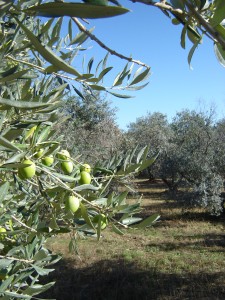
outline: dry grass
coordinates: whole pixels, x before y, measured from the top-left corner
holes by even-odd
[[[161,215],[161,221],[154,226],[143,231],[129,230],[123,238],[112,233],[107,228],[104,232],[104,237],[98,243],[95,239],[79,240],[79,249],[80,257],[70,254],[68,250],[69,236],[65,235],[49,241],[50,248],[57,253],[62,253],[64,257],[57,266],[55,272],[51,274],[51,280],[56,280],[56,285],[44,296],[61,300],[93,300],[111,300],[178,299],[225,299],[225,244],[224,219],[213,218],[207,215],[203,210],[186,208],[177,201],[169,198],[164,186],[160,183],[152,185],[145,181],[138,181],[138,189],[143,194],[144,216],[158,211]]]

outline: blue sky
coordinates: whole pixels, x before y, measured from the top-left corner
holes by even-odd
[[[105,19],[90,20],[90,27],[95,26],[94,34],[104,42],[109,47],[127,56],[132,55],[134,59],[140,60],[151,66],[151,70],[152,74],[149,80],[149,85],[142,90],[133,93],[135,98],[128,99],[108,98],[112,101],[112,105],[118,107],[117,118],[117,123],[121,129],[125,129],[128,124],[135,121],[139,117],[146,115],[147,112],[161,112],[167,115],[169,120],[178,112],[185,108],[198,110],[200,106],[204,106],[209,109],[211,105],[215,106],[219,118],[225,117],[225,70],[218,62],[214,54],[213,45],[205,36],[203,43],[196,51],[192,60],[192,64],[193,70],[190,70],[187,60],[188,52],[191,45],[187,44],[187,50],[182,49],[180,45],[180,35],[182,27],[172,25],[170,19],[168,18],[155,8],[137,3],[132,3],[128,0],[124,0],[119,2],[133,11],[122,16]],[[93,41],[87,44],[94,47],[90,51],[90,56],[101,58],[104,52]],[[126,62],[116,57],[111,57],[110,62],[118,73]]]

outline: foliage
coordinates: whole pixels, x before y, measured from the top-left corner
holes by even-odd
[[[171,19],[172,24],[176,25],[181,25],[182,27],[180,42],[182,48],[186,48],[187,39],[192,45],[188,55],[188,62],[191,64],[192,57],[199,44],[201,44],[204,36],[206,36],[213,41],[215,54],[220,63],[224,68],[225,64],[225,22],[224,24],[225,16],[224,0],[185,0],[153,1],[137,0],[134,2],[139,2],[143,4],[155,7],[161,10],[165,15]]]
[[[168,121],[165,115],[156,111],[155,113],[147,113],[147,115],[139,118],[134,122],[130,123],[128,126],[128,130],[126,134],[127,142],[132,148],[137,142],[140,148],[146,146],[144,145],[149,145],[149,156],[155,155],[156,153],[160,152],[160,155],[157,160],[151,168],[147,168],[144,172],[148,171],[148,175],[150,179],[154,179],[160,176],[159,172],[160,166],[162,160],[162,156],[164,155],[168,148],[169,142],[168,144],[169,138],[171,133],[168,125]]]
[[[61,100],[72,91],[81,97],[84,97],[80,91],[84,88],[90,92],[102,90],[112,94],[118,89],[141,88],[137,85],[149,75],[149,68],[135,70],[134,64],[128,62],[109,88],[104,87],[103,80],[112,68],[107,66],[108,53],[97,65],[93,73],[93,59],[81,66],[82,72],[74,67],[74,61],[77,61],[78,54],[85,49],[84,43],[89,35],[79,30],[75,37],[73,23],[77,25],[74,13],[79,17],[106,17],[127,12],[126,9],[113,6],[98,8],[92,5],[71,3],[69,7],[68,33],[62,38],[61,31],[64,15],[68,15],[68,4],[30,0],[28,1],[20,0],[16,1],[0,1],[0,22],[1,26],[0,37],[0,125],[1,129],[0,142],[0,224],[2,228],[0,234],[0,299],[31,299],[52,286],[55,282],[50,282],[44,285],[40,284],[39,278],[52,272],[52,265],[60,259],[48,250],[45,245],[47,238],[70,231],[71,238],[69,249],[73,252],[76,248],[76,237],[90,235],[100,239],[102,230],[105,225],[119,234],[123,234],[122,228],[126,228],[130,225],[144,227],[151,225],[159,218],[156,214],[143,221],[132,216],[141,210],[140,203],[130,205],[126,203],[127,193],[117,194],[109,194],[108,189],[113,178],[123,178],[149,165],[154,161],[146,159],[145,151],[137,153],[137,161],[130,161],[130,155],[123,157],[122,172],[113,167],[108,171],[100,165],[91,174],[91,184],[80,184],[80,171],[81,163],[78,157],[58,153],[64,149],[63,138],[57,131],[57,127],[63,121],[58,111],[62,104]],[[72,195],[80,199],[79,209],[72,213],[66,206],[65,199]],[[45,158],[52,156],[53,165],[47,167]],[[102,215],[105,215],[107,222],[102,226]],[[97,223],[92,221],[96,215],[100,216]],[[50,18],[39,18],[43,13]],[[70,168],[64,168],[66,163]]]
[[[83,92],[84,98],[78,97],[71,97],[67,100],[65,102],[62,113],[67,117],[67,120],[59,126],[58,131],[64,136],[63,140],[67,148],[75,155],[82,154],[80,159],[83,161],[87,161],[92,164],[99,160],[106,160],[108,159],[121,149],[124,144],[124,139],[123,134],[116,124],[115,121],[115,108],[112,108],[109,102],[105,99],[101,93],[97,92],[90,94]]]
[[[224,175],[224,159],[225,155],[224,146],[224,120],[219,121],[216,125],[214,118],[215,114],[214,110],[210,109],[209,112],[201,112],[185,110],[178,112],[170,123],[157,122],[153,122],[153,116],[159,116],[159,114],[149,114],[145,117],[139,118],[136,122],[130,125],[127,135],[133,138],[132,146],[135,140],[141,145],[143,143],[150,143],[150,149],[156,149],[157,146],[160,151],[159,157],[154,165],[150,170],[151,178],[161,178],[168,187],[171,192],[176,192],[184,181],[193,191],[193,199],[195,203],[208,208],[209,212],[213,214],[218,214],[222,212],[222,205],[223,201],[221,193],[223,185]],[[161,136],[165,137],[160,142],[156,139]],[[159,124],[165,124],[160,127]]]

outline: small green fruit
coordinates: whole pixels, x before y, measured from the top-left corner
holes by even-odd
[[[73,195],[69,196],[66,200],[65,206],[66,210],[70,210],[73,214],[74,213],[78,210],[80,205],[80,201],[79,198],[78,198]]]
[[[61,150],[61,151],[57,153],[57,157],[62,160],[68,160],[70,157],[70,153],[66,150]]]
[[[36,149],[36,152],[34,156],[36,158],[40,158],[42,155],[44,151],[44,149],[40,148],[42,149]]]
[[[21,163],[26,164],[30,166],[26,166],[22,168],[19,168],[18,173],[19,177],[22,179],[29,179],[33,177],[35,175],[36,171],[36,167],[34,163],[30,160],[28,159],[26,159]]]
[[[101,217],[101,229],[105,229],[108,223],[108,221],[105,215],[103,214],[98,214],[100,215],[95,215],[92,220],[93,223],[96,224],[96,228],[98,225],[99,220]]]
[[[90,184],[91,182],[91,176],[88,172],[84,171],[83,170],[80,174],[80,179],[79,183],[82,184]]]
[[[61,163],[61,167],[63,171],[65,174],[69,174],[72,173],[73,169],[73,163],[70,161],[64,161]]]
[[[42,163],[46,166],[51,166],[53,164],[54,160],[53,155],[50,155],[42,158]]]
[[[3,234],[6,232],[6,229],[2,227],[0,227],[0,233],[3,233],[1,234],[0,235],[0,239],[1,241],[5,239],[5,235],[7,234]]]
[[[84,171],[90,173],[91,172],[91,168],[89,164],[83,164],[80,168],[81,171]]]

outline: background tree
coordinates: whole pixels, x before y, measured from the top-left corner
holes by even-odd
[[[162,179],[172,193],[177,193],[179,187],[185,182],[193,192],[191,196],[187,193],[192,200],[192,203],[207,207],[211,214],[220,214],[222,211],[222,205],[223,201],[221,193],[223,189],[224,173],[224,158],[223,121],[215,122],[215,111],[211,109],[208,111],[196,111],[184,110],[176,114],[169,125],[166,121],[166,116],[159,114],[149,114],[145,117],[140,118],[129,126],[128,135],[130,140],[137,141],[140,145],[150,143],[150,149],[154,151],[160,150],[160,153],[155,164],[150,170],[150,174],[154,177]]]
[[[134,122],[130,123],[128,126],[128,130],[126,134],[126,137],[128,141],[127,143],[133,147],[134,145],[138,144],[140,148],[146,146],[144,145],[149,145],[149,156],[153,156],[160,152],[160,154],[158,158],[152,167],[147,169],[148,175],[149,179],[153,180],[159,176],[159,171],[162,158],[164,154],[168,147],[168,142],[170,134],[170,129],[168,125],[168,121],[166,115],[159,112],[153,113],[147,113],[147,115],[139,118]]]
[[[105,160],[110,158],[120,150],[124,141],[123,135],[116,123],[116,108],[112,108],[111,103],[104,98],[102,94],[98,92],[92,93],[83,92],[83,98],[78,96],[74,97],[74,96],[65,101],[63,108],[63,113],[68,119],[60,126],[59,131],[63,134],[64,138],[63,139],[69,150],[75,154],[82,153],[81,159],[93,164],[95,162],[99,160]]]

